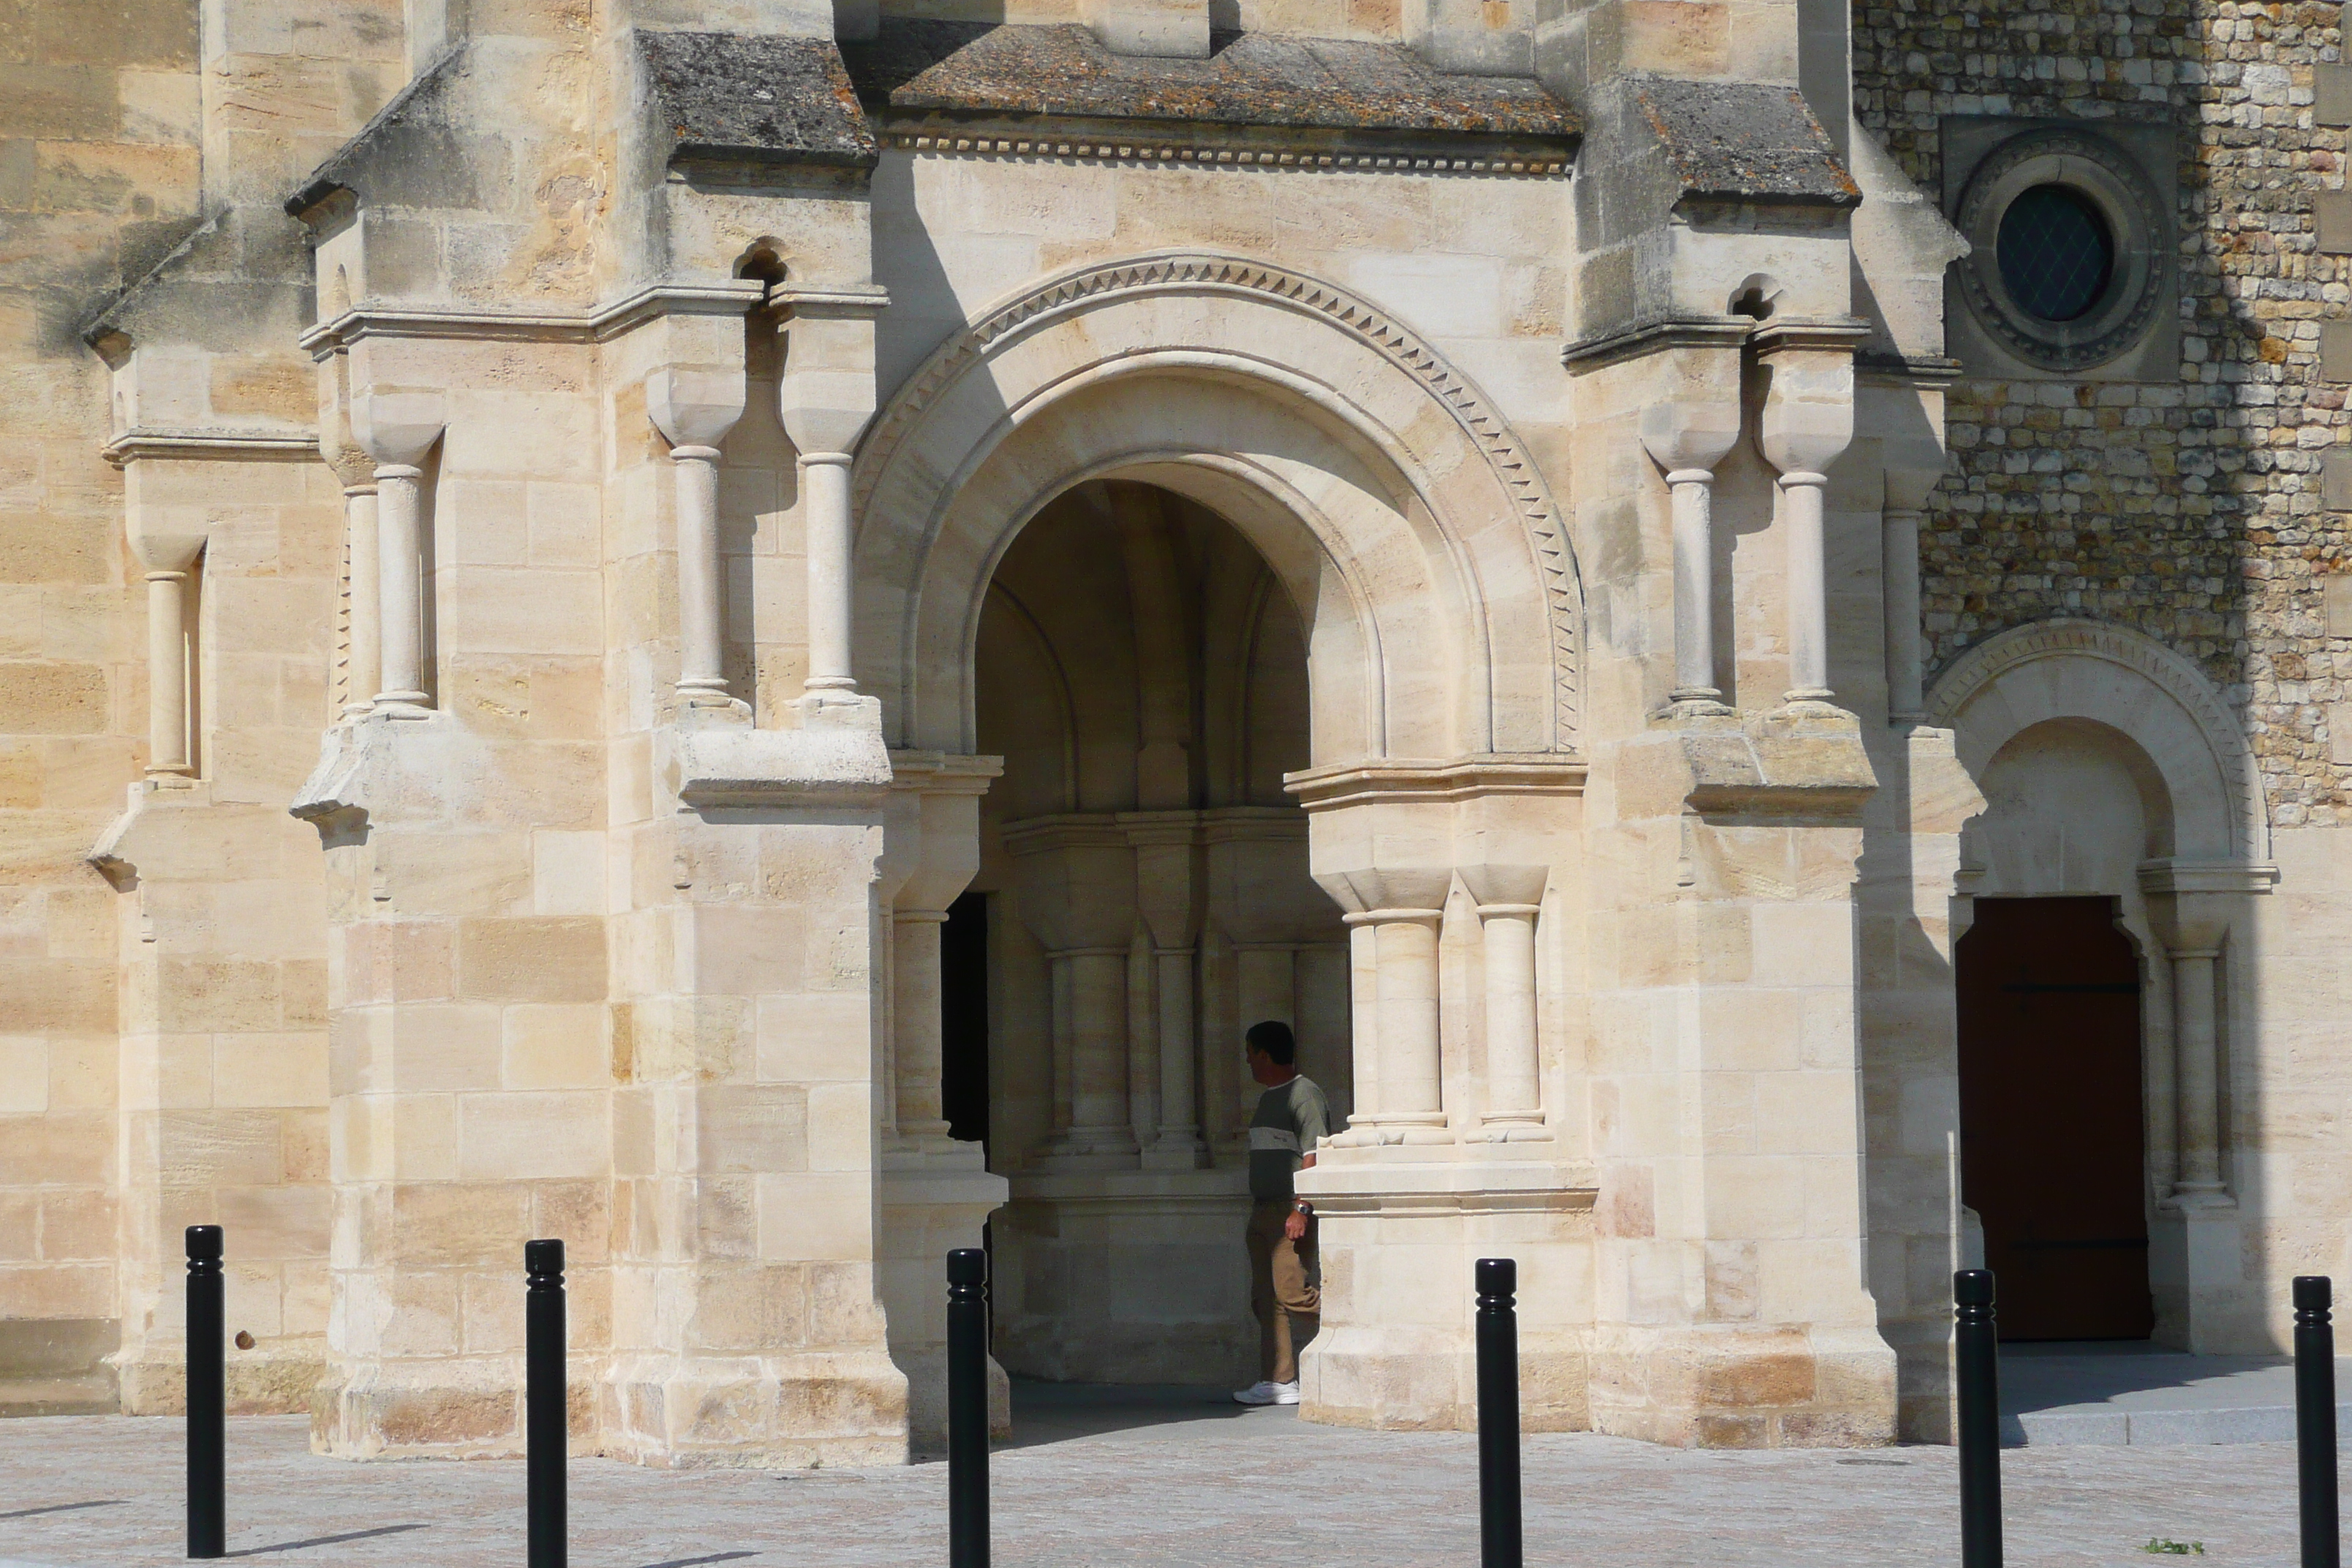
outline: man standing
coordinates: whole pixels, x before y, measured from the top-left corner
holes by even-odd
[[[1245,1033],[1246,1058],[1254,1080],[1265,1087],[1249,1127],[1249,1174],[1253,1208],[1245,1239],[1252,1268],[1252,1306],[1260,1326],[1260,1382],[1233,1396],[1244,1405],[1295,1405],[1300,1401],[1297,1350],[1317,1329],[1320,1292],[1315,1281],[1315,1237],[1313,1207],[1295,1195],[1294,1173],[1315,1164],[1317,1142],[1328,1133],[1328,1105],[1321,1089],[1297,1072],[1295,1038],[1286,1024],[1269,1020],[1254,1025]]]

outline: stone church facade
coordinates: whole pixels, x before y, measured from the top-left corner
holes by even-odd
[[[996,1361],[1013,1375],[1101,1382],[1248,1381],[1243,1027],[1282,1017],[1344,1123],[1313,1170],[1326,1316],[1303,1362],[1306,1419],[1384,1428],[1471,1423],[1471,1260],[1517,1258],[1527,1424],[1726,1447],[1946,1439],[1950,1270],[1990,1260],[2023,1337],[2140,1339],[2219,1353],[2282,1347],[2287,1277],[2352,1263],[2337,816],[2352,780],[2344,387],[2352,381],[2351,79],[2333,5],[2074,0],[2055,8],[1707,0],[598,0],[47,3],[0,35],[0,1404],[22,1411],[178,1407],[180,1228],[226,1226],[236,1406],[310,1413],[326,1453],[493,1455],[519,1448],[522,1240],[569,1246],[579,1444],[653,1465],[895,1463],[941,1432],[945,1250],[992,1248]]]

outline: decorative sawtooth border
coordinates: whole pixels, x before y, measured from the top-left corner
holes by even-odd
[[[1536,464],[1479,388],[1417,335],[1359,297],[1322,280],[1272,265],[1211,252],[1165,252],[1068,273],[983,315],[946,342],[908,378],[861,444],[853,497],[861,519],[896,452],[943,391],[1011,332],[1042,319],[1120,294],[1202,289],[1271,298],[1320,315],[1411,374],[1436,397],[1478,449],[1518,511],[1541,577],[1552,639],[1554,699],[1552,751],[1574,755],[1580,739],[1580,586],[1564,521]]]
[[[1570,173],[1571,163],[1563,156],[1496,154],[1470,157],[1409,152],[1381,153],[1251,150],[1171,142],[1073,138],[1020,138],[889,132],[881,140],[895,151],[950,156],[1085,161],[1183,166],[1273,168],[1302,172],[1409,173],[1564,178]]]

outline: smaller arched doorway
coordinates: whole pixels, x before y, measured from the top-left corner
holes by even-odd
[[[1956,945],[1962,1199],[1982,1225],[1985,1260],[2000,1281],[2001,1337],[2016,1341],[2146,1340],[2155,1324],[2148,1261],[2152,1206],[2142,1034],[2143,970],[2132,930],[2147,930],[2137,868],[2170,854],[2172,806],[2160,774],[2132,739],[2103,723],[2063,717],[2028,726],[2001,746],[1979,776],[1988,809],[1964,833],[1964,860],[1975,896],[1970,926]]]
[[[1953,911],[1959,1012],[1960,1182],[1969,1202],[2010,1184],[2040,1210],[2022,1220],[1982,1212],[1986,1258],[2001,1273],[2002,1324],[2009,1337],[2153,1338],[2200,1352],[2266,1348],[2245,1313],[2247,1282],[2232,1126],[2242,1106],[2253,1016],[2243,1002],[2255,925],[2248,900],[2276,879],[2252,760],[2227,704],[2194,664],[2147,637],[2102,623],[2066,619],[2013,629],[1973,648],[1938,681],[1929,710],[1953,726],[1958,756],[1984,795],[1984,811],[1963,829]],[[1984,1169],[2019,1144],[2068,1142],[2046,1170]],[[2044,1315],[2035,1295],[2073,1298],[2065,1310]]]
[[[1962,1199],[1983,1226],[1985,1264],[1999,1279],[2000,1336],[2018,1341],[2138,1340],[2153,1330],[2143,1127],[2140,968],[2132,942],[2117,926],[2117,900],[2096,897],[1977,899],[1974,921],[1957,950]]]
[[[1306,815],[1284,794],[1283,775],[1309,763],[1307,652],[1299,616],[1266,562],[1240,532],[1207,507],[1150,484],[1115,479],[1081,483],[1043,508],[1003,554],[986,591],[974,655],[979,747],[1004,759],[1004,772],[981,805],[981,874],[950,922],[984,921],[986,961],[945,998],[950,1015],[986,1010],[989,1163],[1011,1179],[1012,1201],[993,1222],[998,1354],[1012,1373],[1061,1381],[1154,1384],[1247,1382],[1255,1350],[1241,1237],[1247,1208],[1244,1126],[1256,1092],[1239,1063],[1241,1030],[1262,1017],[1291,1022],[1301,1042],[1301,1066],[1345,1111],[1349,1083],[1347,942],[1339,910],[1307,876]]]

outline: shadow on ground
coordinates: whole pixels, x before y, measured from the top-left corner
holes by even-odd
[[[1148,1428],[1178,1427],[1203,1422],[1256,1421],[1289,1423],[1296,1420],[1296,1407],[1244,1407],[1234,1402],[1230,1390],[1221,1387],[1062,1384],[1014,1379],[1012,1385],[1013,1426],[1011,1438],[996,1446],[1000,1450],[1026,1448]]]

